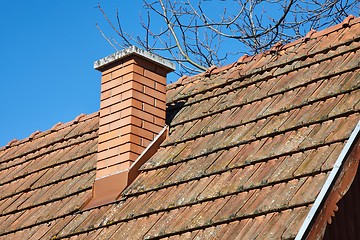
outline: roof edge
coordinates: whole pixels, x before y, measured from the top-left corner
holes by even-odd
[[[295,239],[295,240],[299,240],[303,239],[311,224],[315,218],[318,211],[329,192],[333,184],[337,179],[338,174],[352,148],[355,145],[356,141],[355,141],[359,135],[360,129],[360,119],[352,132],[347,142],[342,150],[333,167],[330,173],[314,203],[304,221]]]
[[[99,116],[99,111],[98,111],[88,114],[81,113],[80,115],[76,116],[73,120],[66,122],[59,122],[54,125],[49,129],[42,131],[37,130],[29,135],[30,136],[22,139],[14,139],[10,141],[4,146],[0,146],[0,151],[3,151],[9,148],[15,147],[33,140],[36,140],[37,138],[44,137],[52,133],[53,132],[58,131],[77,123],[86,121],[88,120]]]

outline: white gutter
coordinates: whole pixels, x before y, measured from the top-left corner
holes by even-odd
[[[315,201],[314,204],[310,210],[301,227],[295,239],[295,240],[299,240],[303,239],[304,235],[313,219],[316,213],[324,199],[332,184],[336,179],[336,177],[348,153],[360,131],[360,119],[355,128],[351,134],[350,137],[347,142],[335,163],[332,170]]]

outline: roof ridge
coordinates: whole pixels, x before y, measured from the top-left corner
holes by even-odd
[[[80,122],[83,122],[96,117],[99,115],[99,111],[96,111],[96,112],[88,114],[81,113],[76,117],[72,120],[64,123],[60,122],[56,123],[52,128],[47,130],[43,132],[39,130],[37,130],[34,132],[28,137],[20,140],[16,139],[16,138],[10,141],[4,146],[0,147],[0,152],[5,150],[9,148],[15,147],[20,145],[42,137],[44,137],[48,135],[53,132],[61,130],[67,127],[69,127]]]
[[[343,28],[347,28],[359,23],[360,23],[360,17],[356,17],[352,15],[348,15],[342,22],[319,31],[312,29],[304,36],[297,39],[291,42],[284,44],[280,41],[271,46],[269,50],[253,55],[243,54],[237,61],[221,67],[215,66],[210,67],[204,72],[191,76],[187,76],[179,78],[179,80],[167,85],[167,90],[171,90],[176,88],[187,84],[193,82],[204,75],[209,76],[212,74],[218,74],[225,70],[228,70],[243,63],[247,63],[258,59],[266,56],[276,51],[285,50],[295,45],[308,42],[309,40],[318,38],[339,30]]]

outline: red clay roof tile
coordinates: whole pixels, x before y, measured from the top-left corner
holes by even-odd
[[[142,173],[123,193],[117,202],[81,212],[79,209],[90,196],[95,173],[97,155],[98,113],[78,116],[74,121],[54,126],[50,131],[32,134],[29,138],[11,143],[0,149],[0,237],[15,239],[30,238],[38,239],[61,238],[97,239],[102,238],[123,239],[160,238],[176,239],[193,238],[205,239],[212,238],[243,239],[294,238],[309,211],[350,134],[359,119],[359,47],[360,20],[348,18],[341,24],[319,32],[309,32],[304,38],[284,46],[276,45],[267,53],[240,57],[238,62],[221,68],[210,68],[206,74],[183,78],[167,87],[167,102],[169,116],[174,116],[170,122],[170,134],[156,154],[141,167]],[[276,56],[268,53],[276,52]]]

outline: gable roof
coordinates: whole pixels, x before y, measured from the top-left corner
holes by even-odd
[[[77,237],[89,239],[111,238],[116,239],[198,238],[207,239],[212,237],[245,239],[256,237],[260,239],[279,238],[290,239],[295,238],[334,166],[336,161],[360,118],[359,112],[360,64],[360,19],[356,18],[319,32],[311,32],[304,38],[284,46],[278,45],[267,52],[253,56],[243,56],[236,63],[220,68],[211,68],[203,74],[181,79],[177,82],[168,86],[167,95],[169,135],[155,155],[141,167],[142,173],[123,193],[115,203],[83,211],[81,207],[91,195],[91,187],[95,177],[98,125],[98,113],[79,117],[70,123],[57,125],[49,131],[34,134],[25,140],[12,142],[7,146],[0,149],[0,239],[40,239]]]

